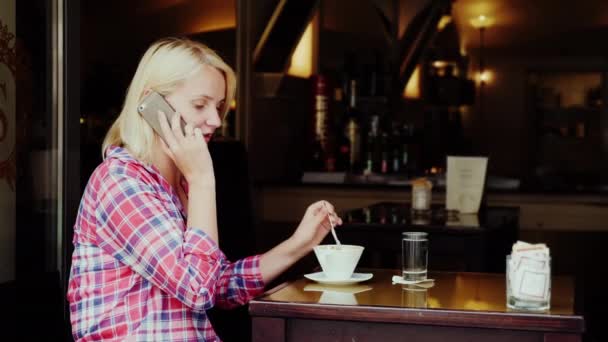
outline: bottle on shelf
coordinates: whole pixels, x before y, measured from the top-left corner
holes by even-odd
[[[346,130],[338,128],[342,127],[339,122],[343,119],[341,116],[345,115],[345,108],[343,92],[341,86],[339,86],[334,89],[334,95],[332,103],[332,114],[336,119],[334,122],[334,128],[332,131],[332,136],[335,137],[335,149],[336,171],[345,172],[350,170],[350,142]]]
[[[364,149],[363,148],[364,157],[364,161],[363,174],[368,175],[373,173],[374,165],[374,160],[373,149],[370,147],[373,146],[375,142],[375,136],[372,135],[371,130],[368,130],[367,136]]]
[[[307,171],[329,171],[335,169],[335,162],[334,155],[330,150],[330,146],[328,146],[328,138],[330,134],[329,105],[328,86],[326,76],[318,74],[312,77],[313,85],[313,93],[314,97],[313,112],[313,126],[312,137],[308,154]]]
[[[401,142],[400,140],[401,149],[400,147],[401,159],[400,157],[401,164],[400,168],[402,172],[409,176],[410,166],[410,146],[412,135],[412,129],[410,125],[404,124],[401,131]]]
[[[392,123],[392,132],[390,144],[391,153],[390,156],[390,169],[391,173],[396,174],[401,174],[403,170],[402,171],[401,158],[401,133],[399,127],[397,123]]]
[[[358,80],[357,59],[355,53],[351,51],[344,54],[344,64],[342,69],[340,78],[342,89],[342,93],[347,101],[347,106],[349,100],[351,96],[351,86],[352,88],[351,80]],[[357,96],[360,94],[356,94]],[[356,85],[359,86],[359,84]]]
[[[350,82],[349,95],[349,102],[346,111],[345,120],[346,118],[345,131],[346,135],[350,143],[350,161],[349,159],[350,172],[357,173],[361,171],[361,124],[360,126],[361,115],[357,108],[357,81],[353,78]]]
[[[390,147],[388,135],[385,131],[381,133],[380,148],[380,173],[382,174],[386,174],[390,173],[389,165]]]
[[[380,143],[378,134],[379,130],[379,116],[375,115],[370,118],[369,128],[365,145],[365,174],[370,174],[378,172],[378,167],[380,147]]]

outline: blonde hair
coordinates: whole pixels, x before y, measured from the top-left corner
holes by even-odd
[[[150,46],[141,59],[127,92],[123,107],[118,117],[107,132],[102,145],[102,154],[105,158],[106,149],[113,145],[127,147],[134,156],[143,161],[149,163],[155,139],[154,131],[137,111],[137,106],[142,99],[145,91],[149,89],[154,90],[165,96],[174,91],[179,84],[198,71],[204,64],[214,67],[223,73],[226,85],[225,104],[221,114],[225,116],[234,97],[236,88],[236,80],[234,72],[214,51],[202,43],[183,38],[165,38],[154,43]]]

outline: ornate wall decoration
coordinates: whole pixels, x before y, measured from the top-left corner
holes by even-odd
[[[16,52],[14,44],[15,35],[8,30],[8,26],[3,24],[0,19],[0,180],[5,180],[13,191],[15,190],[16,172],[15,139],[15,128],[10,126],[15,124],[16,79]],[[12,115],[14,120],[10,120]]]

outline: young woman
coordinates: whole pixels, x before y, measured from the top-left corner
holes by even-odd
[[[227,308],[244,304],[263,291],[264,286],[318,245],[330,230],[329,216],[333,216],[334,222],[341,223],[330,203],[320,201],[310,205],[292,236],[268,252],[233,262],[228,261],[219,246],[216,214],[214,169],[207,145],[215,130],[219,128],[235,92],[235,73],[211,50],[202,44],[185,39],[172,38],[155,42],[143,56],[128,90],[122,111],[108,132],[103,145],[104,160],[93,173],[84,192],[74,230],[74,250],[68,294],[73,334],[76,341],[215,341],[219,340],[206,315],[206,310],[216,305]],[[160,138],[137,111],[138,104],[149,91],[159,92],[177,112],[169,122],[163,113],[158,113],[164,139]],[[186,124],[183,131],[179,124],[182,118]]]

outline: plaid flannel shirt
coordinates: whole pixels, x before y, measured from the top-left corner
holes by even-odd
[[[262,293],[264,285],[259,268],[259,256],[249,257],[233,263],[229,262],[214,241],[200,229],[186,229],[185,220],[186,214],[176,193],[155,167],[142,164],[121,147],[110,147],[105,160],[93,173],[83,195],[74,229],[74,249],[68,292],[73,336],[76,341],[219,341],[206,314],[206,310],[214,306],[228,308],[244,304],[254,297]]]

